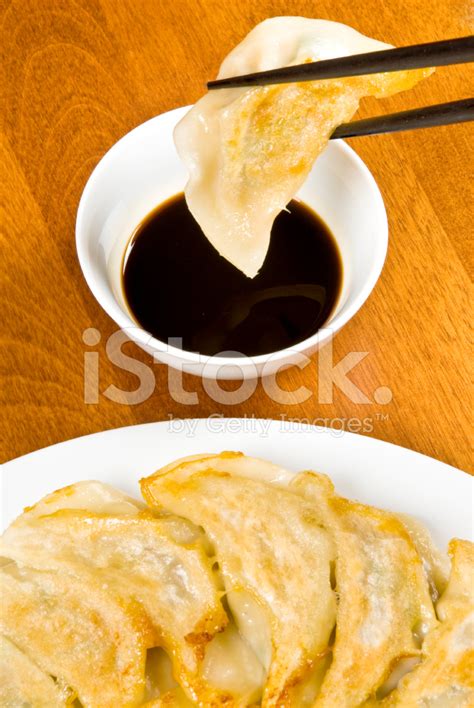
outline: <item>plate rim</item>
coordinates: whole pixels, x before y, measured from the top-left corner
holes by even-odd
[[[175,417],[169,420],[151,421],[116,427],[84,434],[48,445],[10,459],[3,463],[2,468],[7,469],[13,464],[57,447],[66,445],[87,439],[97,438],[105,434],[134,429],[168,425],[172,421],[197,421],[201,422],[216,419],[215,415],[198,417]],[[313,430],[319,434],[352,439],[369,439],[375,445],[389,446],[409,453],[443,466],[452,473],[457,473],[474,481],[474,476],[468,472],[443,461],[405,446],[401,445],[372,436],[310,423],[297,422],[298,426],[306,432]],[[255,423],[266,421],[271,423],[271,428],[274,424],[285,423],[281,419],[250,416],[219,416],[217,419],[224,425],[230,421],[255,421]],[[287,423],[292,423],[290,418]],[[1,481],[4,476],[0,476]]]
[[[439,548],[444,549],[452,537],[474,539],[474,476],[435,458],[375,437],[298,421],[250,416],[228,417],[216,413],[210,416],[173,418],[98,431],[38,449],[4,463],[0,481],[0,533],[27,507],[55,490],[84,479],[96,479],[112,485],[133,496],[140,498],[138,483],[140,478],[183,456],[237,450],[254,457],[270,460],[295,473],[305,469],[314,469],[331,477],[338,493],[353,500],[397,513],[408,513],[423,522]]]

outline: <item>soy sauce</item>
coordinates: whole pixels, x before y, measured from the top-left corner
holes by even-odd
[[[173,342],[185,350],[211,355],[228,352],[226,356],[267,354],[294,345],[317,332],[327,320],[336,305],[342,287],[342,263],[337,245],[328,227],[309,207],[293,199],[288,206],[288,212],[282,211],[274,222],[269,250],[262,268],[254,279],[248,278],[221,256],[208,241],[187,207],[183,194],[179,194],[160,205],[144,219],[133,236],[123,269],[123,284],[125,297],[132,314],[141,327],[160,340],[166,342],[171,338],[180,338],[182,343]]]

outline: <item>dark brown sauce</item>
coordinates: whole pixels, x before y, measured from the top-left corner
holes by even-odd
[[[269,250],[264,264],[256,277],[249,279],[220,255],[207,240],[187,207],[182,193],[160,205],[146,217],[134,234],[124,266],[123,283],[126,300],[133,315],[142,328],[165,343],[171,338],[181,338],[183,349],[208,355],[231,351],[250,356],[270,353],[294,345],[316,333],[327,320],[336,305],[342,287],[342,264],[337,244],[327,226],[312,210],[301,202],[292,200],[288,206],[289,212],[282,211],[274,222]]]

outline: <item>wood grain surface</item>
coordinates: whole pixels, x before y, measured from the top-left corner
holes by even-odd
[[[420,451],[464,469],[470,469],[470,389],[469,312],[472,283],[472,202],[473,124],[349,141],[372,171],[384,195],[390,223],[390,248],[383,274],[366,305],[334,340],[334,362],[354,351],[369,352],[349,375],[372,402],[358,405],[336,388],[333,403],[319,403],[316,355],[305,369],[291,368],[278,375],[281,388],[293,391],[304,384],[313,395],[303,404],[273,402],[260,383],[247,402],[231,406],[213,401],[196,378],[186,376],[185,387],[198,393],[199,405],[178,404],[170,391],[167,367],[155,363],[132,343],[123,350],[152,367],[157,382],[153,395],[143,403],[128,406],[110,401],[102,393],[110,384],[132,392],[138,377],[109,363],[104,346],[116,327],[98,305],[86,286],[76,257],[74,231],[77,204],[91,170],[115,141],[136,125],[164,111],[197,100],[207,79],[214,77],[222,57],[258,22],[269,16],[288,14],[314,16],[345,22],[366,34],[399,45],[465,35],[472,32],[473,11],[470,0],[320,0],[317,4],[306,0],[18,0],[2,2],[2,75],[3,97],[1,159],[3,307],[1,368],[4,460],[63,440],[109,428],[176,417],[202,417],[215,414],[305,419],[355,430]],[[362,117],[472,96],[473,68],[457,66],[442,69],[411,92],[380,101],[367,100],[359,110]],[[96,351],[100,367],[100,395],[97,404],[84,403],[84,353]],[[91,326],[100,331],[101,341],[95,346],[85,345],[82,332]],[[390,403],[376,403],[374,392],[385,386],[393,392]]]

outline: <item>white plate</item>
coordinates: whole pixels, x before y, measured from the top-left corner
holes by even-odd
[[[206,419],[187,419],[133,426],[94,434],[45,448],[5,464],[2,471],[3,506],[2,525],[6,526],[27,505],[34,503],[47,493],[79,480],[96,479],[112,484],[135,496],[139,496],[138,480],[178,457],[197,453],[239,450],[247,454],[266,458],[291,470],[314,469],[329,474],[340,493],[367,503],[417,516],[430,529],[437,544],[444,548],[451,537],[472,538],[473,528],[472,511],[473,479],[459,470],[433,459],[406,449],[368,437],[334,431],[326,428],[261,419],[225,419],[217,417]]]

